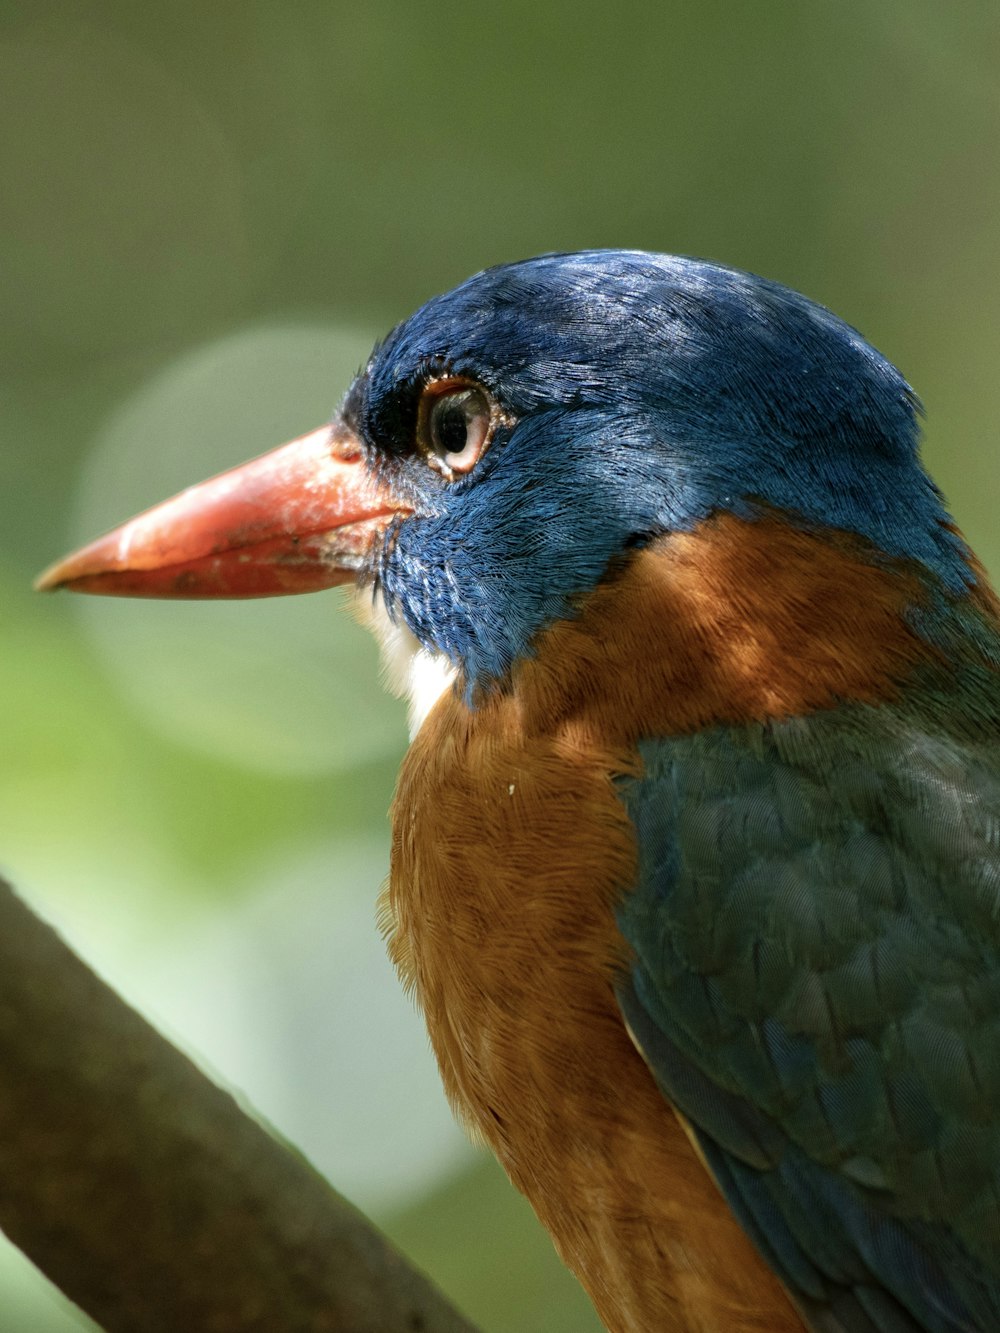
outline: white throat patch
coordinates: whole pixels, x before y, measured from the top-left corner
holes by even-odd
[[[393,694],[407,700],[410,740],[415,737],[432,708],[457,677],[458,671],[454,664],[443,654],[423,647],[405,624],[392,622],[381,595],[372,596],[369,590],[361,589],[356,600],[358,618],[373,632],[378,642],[386,685]]]

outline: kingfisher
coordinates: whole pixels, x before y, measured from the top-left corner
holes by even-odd
[[[392,959],[423,1010],[445,1087],[458,1116],[491,1147],[614,1332],[963,1333],[1000,1327],[1000,603],[918,458],[919,402],[901,374],[856,331],[820,305],[775,282],[705,261],[628,250],[550,254],[489,269],[426,304],[378,344],[329,425],[161,504],[50,568],[40,587],[145,597],[257,597],[356,584],[398,691],[408,697],[412,736],[393,801],[391,873],[381,909]]]

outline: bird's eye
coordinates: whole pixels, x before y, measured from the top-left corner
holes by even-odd
[[[474,384],[455,382],[449,388],[448,381],[439,381],[428,386],[421,407],[419,433],[428,463],[449,479],[472,470],[490,442],[494,424],[495,412],[494,404],[484,389]]]

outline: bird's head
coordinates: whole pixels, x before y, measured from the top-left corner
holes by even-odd
[[[422,307],[378,345],[330,426],[166,502],[51,568],[39,585],[136,596],[256,596],[318,589],[349,581],[375,586],[391,620],[460,671],[471,690],[501,680],[547,625],[567,615],[610,569],[659,535],[689,529],[719,510],[747,517],[777,511],[796,526],[855,534],[874,554],[916,561],[956,591],[969,578],[960,541],[948,526],[939,495],[917,461],[916,399],[899,373],[852,329],[817,304],[777,284],[705,262],[637,252],[598,251],[546,256],[485,271]]]

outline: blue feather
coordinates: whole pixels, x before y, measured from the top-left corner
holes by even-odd
[[[786,511],[803,525],[852,532],[871,542],[873,558],[902,557],[922,563],[953,594],[974,583],[963,543],[949,526],[939,493],[917,462],[917,400],[898,371],[844,322],[813,302],[773,282],[701,261],[635,252],[597,251],[544,257],[489,270],[430,302],[386,338],[349,393],[343,411],[417,512],[399,530],[374,571],[391,607],[419,637],[462,665],[471,684],[500,679],[546,624],[570,613],[575,599],[594,585],[620,553],[665,532],[688,529],[719,508],[750,516],[764,506]],[[508,420],[486,456],[470,476],[449,487],[411,456],[416,401],[427,377],[445,371],[474,378],[491,390]]]
[[[741,1220],[802,1302],[840,1303],[842,1328],[951,1332],[1000,1326],[1000,1124],[996,1112],[1000,1090],[1000,933],[997,924],[1000,699],[975,695],[981,730],[976,743],[956,740],[949,727],[974,667],[958,659],[952,666],[955,694],[912,695],[904,704],[848,707],[810,718],[645,742],[643,777],[622,782],[622,795],[637,831],[641,877],[618,914],[636,961],[618,987],[622,1011],[664,1091],[691,1122],[721,1186]],[[935,708],[936,723],[916,721]]]

